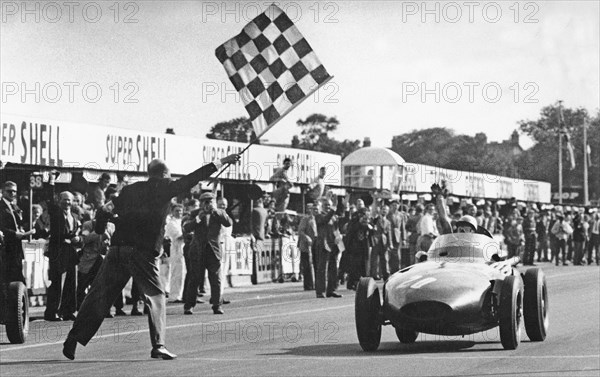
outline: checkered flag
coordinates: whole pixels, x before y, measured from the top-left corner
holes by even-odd
[[[306,40],[285,13],[275,5],[270,5],[265,12],[259,15],[246,25],[240,33],[217,48],[215,54],[224,67],[235,88],[239,93],[249,114],[255,132],[258,138],[322,85],[332,78],[321,63]]]

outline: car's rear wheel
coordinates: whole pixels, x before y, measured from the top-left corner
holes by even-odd
[[[499,310],[499,320],[500,338],[504,349],[516,349],[520,343],[521,333],[522,303],[523,299],[522,292],[522,286],[520,277],[514,276],[507,276],[503,281],[500,295]]]
[[[544,272],[536,268],[530,268],[525,273],[523,277],[524,285],[524,321],[526,332],[531,341],[541,341],[545,340],[549,323],[548,308],[548,300],[546,280]]]
[[[375,351],[379,347],[381,336],[381,329],[382,325],[379,316],[380,316],[381,304],[379,291],[373,278],[360,278],[357,288],[355,299],[355,318],[357,334],[361,348],[365,351]]]
[[[24,343],[27,337],[29,326],[28,299],[27,290],[25,286],[22,282],[11,282],[8,288],[8,295],[6,322],[6,331],[8,339],[11,343],[16,344]]]
[[[406,344],[410,344],[415,342],[417,338],[419,333],[417,331],[404,329],[400,328],[395,328],[396,334],[400,342]]]

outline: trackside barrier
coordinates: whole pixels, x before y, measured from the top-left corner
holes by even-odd
[[[254,262],[253,275],[252,280],[254,284],[264,283],[273,281],[275,275],[273,262],[274,258],[273,254],[274,244],[273,239],[266,239],[266,240],[254,242],[252,246]]]
[[[32,305],[43,305],[43,297],[46,293],[46,289],[50,283],[48,277],[48,259],[44,256],[44,252],[47,242],[46,240],[40,239],[41,240],[22,241],[24,256],[23,271],[26,281],[26,285],[30,291],[30,299]]]
[[[281,282],[288,280],[297,281],[300,271],[300,255],[297,246],[297,238],[294,236],[283,236],[285,237],[267,239],[261,242],[257,242],[254,248],[254,255],[255,265],[252,282],[257,284],[276,281]]]

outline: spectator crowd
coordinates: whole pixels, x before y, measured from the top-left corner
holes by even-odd
[[[438,209],[433,202],[403,203],[397,195],[367,195],[350,201],[350,196],[336,197],[322,182],[327,170],[322,169],[309,188],[304,215],[298,216],[292,211],[287,211],[292,183],[288,177],[289,161],[285,161],[271,179],[277,186],[271,196],[266,194],[255,200],[250,219],[242,219],[232,215],[226,199],[209,193],[183,200],[172,199],[164,225],[164,237],[160,259],[160,279],[169,301],[183,304],[185,314],[192,314],[196,304],[204,302],[199,298],[209,292],[215,314],[222,314],[221,304],[230,303],[223,296],[236,247],[231,226],[240,221],[250,220],[252,250],[260,252],[266,239],[288,236],[297,241],[300,257],[300,276],[305,290],[315,290],[317,298],[340,297],[338,286],[345,283],[348,289],[355,290],[360,277],[369,276],[384,280],[404,266],[414,263],[417,251],[427,251],[434,240],[443,232]],[[28,207],[27,198],[19,198],[17,184],[9,181],[3,183],[2,218],[1,229],[6,239],[5,245],[16,249],[21,240],[30,237],[48,240],[45,254],[49,260],[49,281],[45,319],[49,321],[73,320],[108,252],[115,229],[112,223],[94,214],[118,195],[125,183],[111,184],[111,176],[105,173],[86,193],[65,191],[56,194],[52,200],[34,204],[32,208],[31,229],[19,206]],[[600,231],[600,214],[596,209],[586,210],[559,206],[541,208],[534,204],[510,203],[502,207],[488,201],[478,207],[469,200],[463,199],[450,204],[446,209],[454,225],[464,215],[472,216],[478,224],[504,243],[508,257],[519,256],[524,265],[549,262],[559,265],[599,265]],[[134,280],[131,286],[131,315],[142,315],[143,299]],[[23,280],[19,258],[10,261],[15,280]],[[124,309],[125,299],[123,294],[113,303],[116,315],[126,315]],[[212,253],[194,253],[199,244],[210,249]]]

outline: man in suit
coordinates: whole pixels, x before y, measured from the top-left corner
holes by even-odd
[[[223,209],[217,209],[215,205],[215,195],[211,193],[204,193],[200,196],[201,208],[190,215],[194,219],[183,226],[187,232],[195,232],[190,248],[191,269],[187,272],[191,274],[186,291],[187,295],[184,299],[184,314],[193,314],[193,309],[196,304],[196,293],[199,286],[204,284],[205,271],[208,270],[208,278],[210,283],[213,314],[223,314],[221,307],[222,303],[221,292],[221,259],[220,238],[221,226],[228,227],[232,225],[232,220]]]
[[[316,294],[317,298],[324,298],[325,296],[338,298],[343,296],[336,292],[338,282],[337,263],[337,257],[339,250],[336,244],[336,231],[338,231],[338,219],[333,209],[331,200],[327,199],[322,199],[322,212],[316,215],[315,219],[317,226],[317,242],[316,247],[317,271],[315,281]]]
[[[406,239],[405,217],[398,211],[399,205],[398,200],[392,200],[390,204],[390,210],[387,218],[390,223],[391,231],[391,239],[389,253],[389,273],[392,274],[396,272],[400,269],[400,256],[401,248]]]
[[[5,255],[4,262],[6,265],[7,281],[20,281],[25,283],[25,278],[23,275],[23,264],[24,254],[22,246],[22,239],[30,235],[35,233],[35,230],[24,232],[22,228],[22,211],[15,204],[17,196],[17,183],[10,181],[6,181],[3,186],[2,197],[0,201],[0,231],[4,233],[5,245]]]
[[[148,166],[149,180],[142,182],[137,182],[124,187],[119,195],[102,208],[107,212],[112,209],[113,222],[115,223],[115,232],[111,240],[111,246],[98,274],[81,306],[78,316],[64,344],[63,355],[69,359],[74,360],[77,343],[87,345],[101,325],[108,310],[132,276],[149,309],[148,313],[151,342],[152,346],[151,357],[166,360],[175,359],[176,355],[168,351],[165,346],[166,303],[164,290],[160,283],[159,268],[159,260],[164,234],[166,217],[172,198],[187,192],[200,181],[207,179],[223,165],[239,161],[239,155],[233,154],[213,163],[208,164],[177,180],[171,179],[169,169],[164,161],[155,158]]]
[[[70,211],[74,197],[70,192],[60,192],[58,206],[54,204],[49,205],[50,223],[50,238],[46,255],[49,261],[48,273],[51,284],[47,290],[47,303],[44,318],[48,321],[75,320],[75,312],[77,307],[76,292],[76,267],[79,262],[78,249],[82,245],[81,228],[81,223],[78,216]]]
[[[388,262],[389,260],[387,252],[392,248],[392,230],[390,221],[386,218],[389,212],[389,207],[383,204],[379,210],[379,215],[373,219],[373,243],[372,252],[370,258],[370,276],[374,277],[377,281],[382,277],[385,281],[389,276]]]
[[[314,290],[314,279],[313,256],[314,245],[316,245],[317,227],[315,216],[318,210],[317,206],[312,204],[308,204],[306,210],[307,214],[302,218],[298,227],[298,247],[300,251],[300,257],[301,271],[304,283],[304,290]]]

